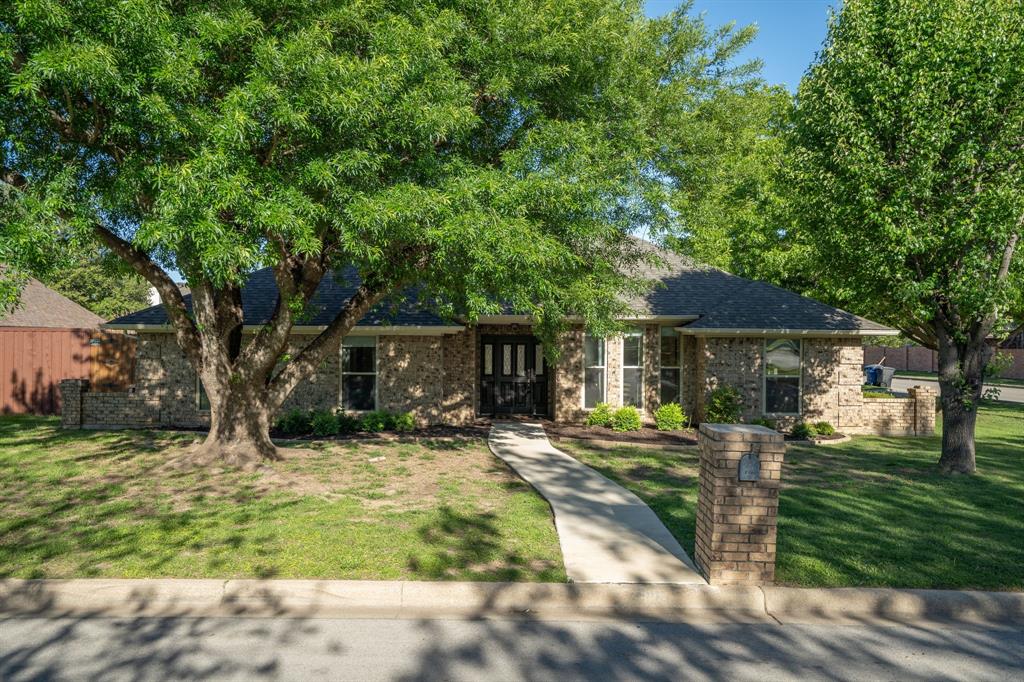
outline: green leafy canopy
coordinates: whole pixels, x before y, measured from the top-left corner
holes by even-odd
[[[621,269],[641,257],[629,234],[665,221],[665,188],[652,160],[667,143],[666,126],[697,94],[728,86],[729,32],[710,33],[683,9],[661,20],[646,19],[639,0],[480,0],[405,2],[378,0],[245,0],[178,2],[159,0],[25,0],[0,6],[0,165],[3,175],[0,260],[8,264],[8,275],[45,268],[51,244],[70,239],[129,245],[164,270],[179,270],[192,285],[228,291],[259,266],[315,262],[327,270],[353,264],[371,287],[393,293],[409,282],[443,312],[468,316],[497,311],[501,301],[553,328],[570,312],[605,325],[618,309],[619,292],[638,286]]]
[[[850,0],[833,21],[825,47],[801,84],[793,129],[793,143],[787,181],[793,184],[793,210],[799,227],[797,237],[810,254],[817,289],[832,300],[900,328],[914,339],[936,348],[935,323],[940,322],[960,343],[980,333],[983,337],[998,319],[1020,313],[1024,286],[1024,260],[1016,246],[1024,221],[1024,7],[1014,0]]]

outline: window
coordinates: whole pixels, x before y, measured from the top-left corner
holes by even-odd
[[[197,395],[196,399],[197,411],[204,412],[210,411],[210,402],[203,383],[199,376],[197,374],[196,381],[196,387]]]
[[[493,344],[484,344],[484,361],[483,374],[487,376],[493,375],[493,352],[494,348]]]
[[[643,335],[641,330],[635,330],[625,334],[623,338],[622,352],[623,392],[622,399],[623,405],[633,405],[637,407],[643,407]]]
[[[342,346],[342,395],[341,403],[343,409],[355,411],[375,409],[376,401],[376,337],[345,337]]]
[[[680,382],[681,376],[681,351],[679,334],[671,327],[661,327],[660,339],[660,404],[679,403],[681,396]]]
[[[599,403],[605,401],[605,340],[587,334],[584,338],[584,407],[588,409],[593,408]]]
[[[801,373],[801,341],[797,339],[768,339],[765,343],[764,413],[769,414],[800,414]]]

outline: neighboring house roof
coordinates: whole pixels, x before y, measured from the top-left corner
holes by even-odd
[[[88,329],[97,327],[104,322],[103,318],[44,285],[36,279],[30,279],[21,294],[19,306],[13,311],[0,319],[0,327],[32,327]]]
[[[847,335],[892,334],[893,330],[852,314],[766,283],[744,279],[649,245],[661,262],[639,266],[633,274],[660,282],[649,293],[629,303],[639,318],[656,318],[676,321],[684,334],[731,334],[803,333]],[[340,276],[326,275],[312,301],[314,313],[302,326],[320,327],[329,323],[338,309],[352,296],[360,281],[355,269],[349,266]],[[359,323],[360,328],[382,326],[451,328],[450,324],[435,314],[418,306],[408,297],[397,304],[382,303],[370,311]],[[245,325],[266,324],[273,312],[277,296],[277,288],[270,268],[253,273],[242,292]],[[116,328],[162,327],[168,324],[163,306],[155,306],[112,321],[109,326]],[[186,305],[191,306],[191,297],[186,295]]]

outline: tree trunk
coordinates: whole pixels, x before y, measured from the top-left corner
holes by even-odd
[[[940,470],[944,473],[972,474],[976,471],[975,434],[978,406],[982,396],[984,374],[991,352],[984,340],[975,339],[959,344],[942,325],[936,325],[938,341],[939,380],[943,421],[942,436],[942,451],[939,463]]]
[[[278,449],[270,439],[269,432],[274,416],[275,409],[269,405],[262,389],[258,386],[244,386],[228,382],[217,387],[217,381],[204,381],[210,403],[210,427],[206,440],[194,451],[197,463],[214,463],[251,468],[263,462],[281,459]]]

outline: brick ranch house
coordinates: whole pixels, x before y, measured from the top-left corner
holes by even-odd
[[[474,325],[454,323],[411,305],[381,306],[369,312],[311,379],[295,390],[283,408],[410,411],[420,424],[467,424],[481,417],[509,414],[533,415],[561,422],[580,422],[598,402],[638,405],[648,416],[663,402],[680,402],[687,413],[701,420],[706,394],[719,385],[733,385],[743,394],[745,422],[762,416],[777,420],[781,428],[798,421],[828,421],[846,433],[925,434],[934,430],[934,394],[926,390],[901,398],[865,400],[862,395],[863,337],[896,333],[876,323],[763,282],[748,280],[665,253],[663,265],[638,273],[661,283],[631,306],[635,312],[627,333],[603,339],[575,327],[561,337],[558,363],[550,366],[526,316],[506,315],[483,318]],[[91,393],[83,382],[66,382],[69,400],[64,424],[96,428],[158,426],[199,427],[208,423],[207,401],[197,376],[174,341],[163,307],[156,306],[110,321],[105,327],[138,334],[135,387],[129,393]],[[356,275],[350,271],[343,277],[326,276],[313,300],[315,315],[294,330],[293,341],[297,348],[319,333],[356,288]],[[278,293],[270,269],[254,272],[243,291],[245,325],[254,330],[271,316]]]

